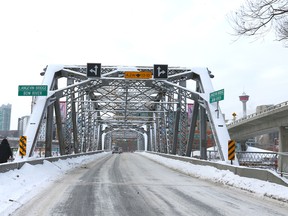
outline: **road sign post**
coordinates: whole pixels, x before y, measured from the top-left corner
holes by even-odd
[[[18,96],[47,96],[48,88],[48,86],[46,85],[19,85],[18,88]]]
[[[224,100],[224,89],[223,89],[213,92],[210,93],[210,103],[218,102],[219,101]]]
[[[100,78],[101,76],[101,63],[87,63],[87,77],[90,78]]]
[[[217,103],[217,110],[216,108],[217,114],[217,118],[219,118],[219,102],[220,100],[224,100],[224,89],[223,89],[213,92],[210,93],[210,103],[218,102]]]
[[[235,160],[235,154],[236,144],[235,140],[229,140],[228,143],[228,160],[231,160],[231,165],[232,164],[234,163],[232,161]]]
[[[20,136],[19,145],[19,154],[21,157],[26,156],[26,151],[27,137],[25,136]]]
[[[167,79],[168,77],[168,65],[166,65],[154,64],[153,71],[154,79]]]
[[[148,79],[152,78],[152,72],[148,71],[125,71],[125,79]]]

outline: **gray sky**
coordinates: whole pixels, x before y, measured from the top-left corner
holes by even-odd
[[[171,66],[196,67],[208,67],[216,77],[212,81],[215,90],[225,89],[225,100],[220,102],[221,109],[228,119],[232,117],[233,112],[237,113],[238,117],[242,117],[242,105],[238,97],[245,91],[250,97],[247,106],[248,114],[254,112],[257,105],[270,104],[277,104],[288,100],[288,83],[286,78],[288,63],[287,59],[288,49],[283,47],[283,43],[274,41],[273,34],[256,41],[251,38],[244,38],[235,42],[235,38],[231,35],[232,31],[226,16],[230,11],[239,7],[243,0],[144,0],[140,1],[130,0],[60,0],[12,0],[0,2],[0,20],[1,25],[0,44],[1,67],[0,104],[12,103],[12,114],[11,129],[16,129],[18,117],[30,114],[30,107],[31,97],[18,97],[18,85],[40,85],[43,79],[39,74],[47,64],[61,64],[68,65],[79,64],[84,65],[88,62],[100,62],[104,65],[152,66],[154,64],[167,64]]]

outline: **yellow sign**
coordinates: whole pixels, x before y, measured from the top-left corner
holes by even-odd
[[[236,143],[234,140],[229,140],[228,143],[228,160],[233,160],[235,159],[235,155]]]
[[[126,71],[125,74],[125,78],[128,79],[148,79],[152,78],[152,72],[148,71]]]
[[[21,156],[25,156],[26,154],[26,149],[27,137],[25,136],[20,136],[19,145],[19,155]]]

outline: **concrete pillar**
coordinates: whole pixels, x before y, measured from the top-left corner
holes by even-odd
[[[240,141],[241,151],[244,152],[247,150],[246,140],[244,141]]]
[[[285,152],[286,154],[288,151],[288,128],[283,126],[282,125],[279,129],[279,139],[280,137],[279,144],[279,154],[280,152],[278,163],[279,167],[279,171],[282,172],[288,173],[288,156],[281,155],[281,153]]]

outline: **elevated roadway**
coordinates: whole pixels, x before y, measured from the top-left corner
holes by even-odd
[[[231,138],[240,141],[244,141],[250,138],[272,132],[279,131],[281,127],[288,127],[288,102],[284,102],[273,106],[272,106],[260,112],[254,113],[244,118],[239,119],[227,125],[228,130]]]
[[[288,152],[288,101],[281,103],[270,107],[260,112],[254,113],[246,117],[235,121],[227,126],[228,131],[231,138],[239,142],[243,142],[250,138],[265,134],[270,132],[274,132],[279,131],[279,152],[284,154]],[[280,156],[280,165],[284,167],[284,169],[288,169],[288,164],[287,160],[281,160]]]

